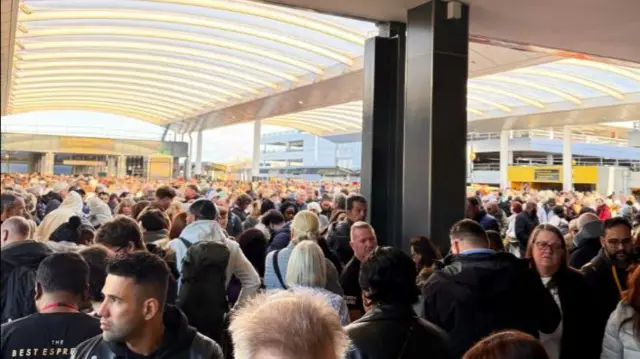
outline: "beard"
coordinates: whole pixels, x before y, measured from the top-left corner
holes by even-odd
[[[102,337],[104,341],[111,342],[125,342],[127,338],[131,333],[133,331],[130,325],[123,325],[125,324],[117,325],[112,324],[114,323],[109,323],[109,330],[103,330]]]
[[[608,253],[613,265],[620,269],[625,269],[627,268],[629,264],[630,254],[623,250]]]

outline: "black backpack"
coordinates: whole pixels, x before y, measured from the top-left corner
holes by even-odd
[[[193,244],[183,238],[179,238],[187,248],[187,252],[182,261],[181,285],[178,296],[178,306],[186,315],[190,325],[194,327],[202,334],[220,343],[225,327],[225,317],[229,310],[226,292],[226,271],[230,256],[230,250],[223,242],[203,240]]]

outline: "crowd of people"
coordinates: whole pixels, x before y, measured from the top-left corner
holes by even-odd
[[[466,216],[452,226],[446,240],[415,236],[406,249],[381,246],[389,239],[377,238],[374,223],[367,223],[368,200],[359,193],[359,183],[315,182],[288,179],[253,182],[194,180],[152,181],[134,177],[112,178],[2,174],[1,233],[1,358],[31,357],[96,359],[100,358],[372,359],[452,358],[474,359],[639,359],[640,355],[640,206],[634,197],[588,193],[523,190],[468,189]],[[447,241],[447,249],[435,246]]]

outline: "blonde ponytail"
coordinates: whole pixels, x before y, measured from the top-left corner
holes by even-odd
[[[304,240],[318,241],[320,225],[318,216],[312,212],[307,210],[305,210],[296,214],[291,224],[292,237],[290,242],[296,244]]]

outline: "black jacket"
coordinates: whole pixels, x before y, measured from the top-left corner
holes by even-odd
[[[535,215],[531,215],[527,212],[523,211],[516,216],[515,222],[515,226],[514,231],[520,245],[520,250],[524,253],[526,250],[529,237],[535,228],[535,227],[539,225],[539,218]]]
[[[352,359],[416,359],[420,358],[445,359],[454,358],[446,334],[439,328],[423,319],[418,318],[411,307],[406,308],[388,305],[380,305],[375,307],[358,320],[352,323],[345,328],[353,344],[353,348],[348,357]]]
[[[45,195],[46,207],[44,215],[46,215],[45,216],[51,212],[59,208],[61,204],[63,201],[62,197],[58,194],[54,192],[50,192],[46,197]]]
[[[576,235],[573,240],[576,246],[571,252],[569,263],[569,265],[577,269],[581,269],[585,265],[597,256],[602,246],[600,242],[600,238],[603,234],[602,221],[593,221],[584,225]]]
[[[48,246],[40,242],[28,240],[10,244],[1,250],[1,323],[6,323],[9,319],[13,320],[27,316],[36,312],[35,302],[34,298],[35,294],[35,275],[40,262],[53,252]]]
[[[454,347],[455,355],[459,357],[479,340],[497,331],[507,329],[516,329],[537,337],[540,331],[550,333],[556,329],[560,321],[560,313],[556,304],[549,292],[543,285],[538,275],[528,267],[528,260],[521,260],[508,253],[477,253],[450,256],[445,259],[445,268],[433,273],[425,285],[423,293],[425,302],[424,311],[425,318],[448,332]]]
[[[482,210],[478,213],[478,215],[472,220],[474,220],[480,224],[485,230],[492,230],[497,232],[500,233],[500,227],[498,222],[496,218],[491,215],[489,215],[486,211]]]
[[[165,333],[163,342],[155,353],[153,357],[157,359],[224,359],[220,346],[212,340],[199,333],[192,327],[188,325],[187,319],[179,309],[170,305],[165,311],[164,316]],[[127,358],[129,351],[125,343],[108,342],[104,341],[101,335],[99,335],[82,343],[76,348],[75,359],[90,359],[94,358],[105,359]]]
[[[582,273],[567,267],[556,272],[548,286],[557,288],[561,304],[562,320],[562,333],[560,359],[599,359],[602,340],[602,332],[598,333],[598,328],[595,322],[594,304],[586,281]]]
[[[350,240],[350,231],[353,223],[346,219],[345,221],[335,222],[329,226],[326,238],[327,244],[332,251],[336,254],[343,265],[349,262],[353,256],[353,251],[349,244]]]
[[[234,206],[231,211],[231,212],[239,218],[241,222],[245,222],[248,216],[248,214],[243,210],[236,206]]]
[[[595,314],[595,320],[598,330],[600,344],[602,341],[607,321],[611,313],[616,309],[617,305],[621,299],[620,293],[613,274],[614,264],[602,248],[598,255],[588,264],[582,268],[586,282],[591,292],[591,296],[594,304],[592,309]],[[627,290],[627,282],[628,274],[626,270],[615,268],[620,285],[623,290]]]
[[[231,211],[229,211],[228,216],[228,221],[226,230],[227,230],[228,235],[232,237],[236,237],[240,235],[243,231],[242,220],[236,215]]]

